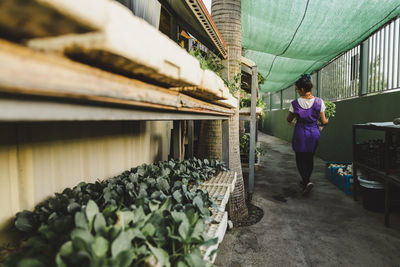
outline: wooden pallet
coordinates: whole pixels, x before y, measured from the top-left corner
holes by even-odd
[[[215,215],[219,218],[219,223],[214,224],[212,223],[208,225],[206,231],[206,235],[211,238],[218,238],[218,243],[206,249],[202,249],[203,255],[204,255],[204,259],[209,260],[213,263],[215,260],[217,254],[215,253],[210,260],[210,255],[213,251],[217,249],[219,245],[219,243],[221,243],[226,232],[228,219],[228,213],[224,211],[225,212],[220,212]]]
[[[74,59],[86,62],[92,65],[100,67],[109,71],[171,87],[190,86],[199,86],[201,82],[203,72],[197,59],[189,54],[181,47],[144,20],[133,15],[131,11],[117,2],[113,1],[108,4],[107,14],[108,19],[106,24],[97,32],[82,34],[74,34],[57,37],[35,39],[28,42],[28,45],[33,48],[48,51],[55,51],[62,52]]]
[[[107,17],[108,0],[0,0],[0,32],[3,36],[0,37],[7,37],[15,39],[24,39],[42,37],[55,36],[73,33],[83,33],[98,30],[105,24]]]
[[[218,211],[224,211],[230,195],[230,186],[226,185],[201,184],[198,188],[207,191],[209,195],[216,203],[218,207]]]
[[[225,85],[222,79],[216,74],[210,70],[202,70],[202,77],[200,85],[196,87],[195,86],[183,87],[177,87],[172,89],[180,92],[203,99],[208,100],[225,100],[229,99],[229,94],[230,96],[229,90]]]
[[[217,185],[228,186],[229,188],[230,193],[232,193],[234,190],[237,177],[237,173],[236,172],[228,171],[226,172],[221,172],[216,176],[204,182],[203,185]]]
[[[63,57],[43,53],[18,45],[0,39],[0,92],[16,94],[51,97],[66,100],[86,101],[118,105],[178,111],[184,111],[211,114],[221,114],[230,115],[233,111],[229,109],[202,101],[183,94],[133,79],[128,78],[72,61]]]
[[[229,93],[228,98],[229,99],[223,100],[212,101],[212,103],[223,106],[230,108],[238,108],[238,99],[233,96]]]
[[[251,115],[251,108],[249,107],[244,107],[240,109],[239,112],[240,115],[249,115],[247,116]],[[258,116],[262,115],[262,108],[260,107],[256,107],[256,115]]]

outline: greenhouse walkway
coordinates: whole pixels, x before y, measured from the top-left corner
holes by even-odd
[[[260,167],[255,174],[255,191],[253,197],[253,203],[264,210],[264,216],[261,221],[252,226],[235,228],[227,232],[220,246],[217,258],[215,263],[219,266],[319,266],[400,266],[400,218],[399,213],[394,213],[391,217],[392,228],[384,227],[382,214],[371,212],[363,209],[361,201],[354,202],[352,197],[347,196],[324,177],[324,161],[316,157],[314,170],[311,180],[316,184],[310,195],[306,197],[301,196],[298,183],[300,179],[295,166],[294,154],[289,143],[275,137],[259,133],[259,140],[263,149],[268,152],[262,157]]]

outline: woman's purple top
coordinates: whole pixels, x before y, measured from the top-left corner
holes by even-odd
[[[297,121],[294,132],[292,142],[292,147],[295,152],[310,152],[314,153],[319,141],[320,137],[320,132],[317,123],[318,118],[320,117],[321,103],[321,99],[316,96],[312,107],[308,109],[303,109],[299,104],[297,99],[292,101],[293,111]]]

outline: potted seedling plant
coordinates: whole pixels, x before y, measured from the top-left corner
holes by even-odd
[[[249,164],[249,160],[250,142],[250,135],[247,133],[246,133],[240,136],[240,155],[242,164]],[[255,163],[258,164],[259,162],[259,157],[265,154],[265,151],[261,148],[257,146],[255,146]]]

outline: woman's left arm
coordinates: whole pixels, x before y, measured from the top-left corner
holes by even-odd
[[[324,125],[328,124],[328,120],[325,116],[325,112],[320,112],[320,118],[319,118],[322,124],[323,125]]]
[[[290,124],[292,122],[295,117],[294,113],[293,112],[289,112],[288,117],[287,115],[287,120]]]

